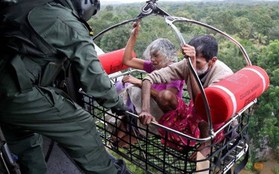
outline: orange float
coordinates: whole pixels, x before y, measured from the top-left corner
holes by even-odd
[[[125,48],[113,51],[99,55],[98,57],[103,67],[107,74],[111,74],[128,68],[128,66],[122,64],[123,54],[124,56],[124,52]],[[136,55],[134,51],[132,54],[133,57],[136,57]]]
[[[257,66],[247,66],[230,76],[206,88],[205,91],[208,101],[213,124],[221,123],[226,121],[248,104],[259,96],[268,89],[270,81],[266,71],[261,68]],[[196,109],[197,107],[197,112],[201,115],[203,119],[207,121],[206,113],[203,101],[201,94],[196,97],[195,103]]]

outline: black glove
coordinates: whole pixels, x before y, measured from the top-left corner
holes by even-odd
[[[117,174],[132,174],[128,169],[126,166],[125,161],[121,159],[117,159],[109,153],[108,152],[109,156],[109,157],[113,162],[115,166],[118,170]]]
[[[114,113],[118,115],[125,115],[126,110],[127,110],[123,103],[121,102],[120,101],[117,105],[111,108],[112,113]]]
[[[132,174],[127,168],[124,160],[120,159],[117,159],[114,164],[118,170],[118,173],[116,174]]]

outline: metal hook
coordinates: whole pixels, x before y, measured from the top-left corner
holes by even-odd
[[[137,16],[139,19],[150,15],[152,14],[156,14],[162,16],[162,17],[169,16],[170,16],[170,15],[158,7],[156,1],[158,0],[151,0],[147,1],[145,5],[141,8],[141,13]]]

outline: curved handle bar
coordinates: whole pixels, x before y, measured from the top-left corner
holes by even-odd
[[[207,141],[212,139],[223,130],[230,125],[233,121],[238,119],[244,112],[257,102],[257,99],[255,99],[248,104],[241,110],[237,113],[236,114],[236,115],[223,125],[215,132],[213,132],[213,134],[207,137],[203,138],[197,138],[184,133],[178,131],[160,124],[156,122],[152,121],[150,124],[168,131],[176,134],[180,136],[185,137],[191,140],[196,140],[194,141],[200,142]],[[132,113],[128,111],[126,111],[125,114],[126,115],[134,117],[138,119],[140,117],[136,114]]]
[[[236,45],[238,46],[238,47],[241,51],[244,57],[246,62],[248,66],[252,65],[252,64],[248,55],[246,51],[242,45],[237,41],[226,33],[212,26],[195,20],[189,19],[182,17],[169,16],[166,20],[172,22],[170,23],[181,22],[187,22],[196,24],[210,29],[217,32],[218,33],[222,35],[228,39]]]
[[[126,20],[120,23],[114,25],[105,29],[99,33],[94,36],[93,35],[93,40],[94,40],[108,31],[115,28],[126,24],[130,22],[136,21],[143,18],[148,16],[152,14],[156,14],[162,16],[162,17],[169,16],[171,16],[163,10],[158,7],[156,1],[158,0],[148,0],[145,5],[141,8],[141,12],[136,18],[128,20]]]
[[[197,74],[195,70],[194,69],[191,59],[189,57],[185,57],[189,61],[187,61],[190,68],[192,74],[193,74],[195,79],[198,84],[199,89],[201,90],[201,94],[204,102],[204,106],[206,110],[206,113],[209,125],[210,135],[212,135],[214,134],[213,129],[211,114],[207,98],[205,94],[205,92],[201,82],[199,79]],[[173,30],[174,30],[178,37],[181,43],[181,46],[186,44],[186,43],[182,35],[175,25],[172,23],[176,20],[168,20],[170,19],[174,19],[171,17],[166,17],[165,20],[168,25],[170,25]]]
[[[114,25],[105,29],[99,33],[94,36],[93,35],[93,40],[94,40],[108,31],[115,28],[120,26],[123,25],[124,25],[130,22],[136,21],[139,19],[137,18],[133,18],[135,19],[126,20],[120,23]]]

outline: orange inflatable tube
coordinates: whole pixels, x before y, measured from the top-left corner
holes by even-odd
[[[128,66],[122,64],[122,61],[124,53],[124,48],[122,49],[116,50],[114,51],[99,55],[98,57],[103,67],[107,74],[111,74],[128,68]],[[136,57],[136,55],[134,51],[132,57]]]
[[[221,123],[226,121],[252,101],[261,95],[265,91],[268,89],[270,81],[266,71],[261,68],[257,66],[247,66],[230,76],[210,86],[205,89],[205,93],[207,97],[210,109],[213,124]],[[207,117],[202,98],[201,94],[196,97],[195,104],[198,113],[202,116],[205,121],[207,121]]]

